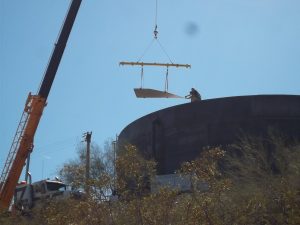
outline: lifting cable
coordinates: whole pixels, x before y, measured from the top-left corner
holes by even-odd
[[[138,62],[142,61],[141,60],[146,54],[153,44],[155,40],[158,44],[161,49],[167,57],[172,65],[173,63],[170,57],[165,49],[161,43],[158,39],[158,26],[157,22],[158,14],[158,0],[156,0],[155,13],[155,19],[154,30],[153,32],[154,36],[152,40],[145,50],[144,51],[142,55],[141,55],[137,61]]]
[[[168,67],[167,65],[167,69],[165,81],[165,92],[168,92]]]
[[[155,28],[153,34],[154,32],[154,38],[157,39],[158,32],[157,29],[158,28],[157,25],[157,19],[158,5],[158,0],[156,0],[155,16]]]
[[[165,96],[163,97],[170,96],[176,96],[174,95],[169,95],[168,90],[169,84],[168,78],[169,74],[169,67],[174,67],[179,68],[177,67],[191,68],[191,65],[187,64],[174,64],[167,52],[159,40],[158,37],[159,32],[158,31],[158,0],[154,0],[156,1],[155,11],[155,15],[154,28],[153,35],[154,35],[150,43],[136,62],[129,62],[123,61],[118,64],[121,65],[141,66],[141,82],[140,89],[144,89],[143,88],[144,84],[144,66],[155,66],[166,67],[166,71],[164,88],[164,92],[168,94],[168,95],[163,95],[159,97]],[[170,63],[165,63],[147,62],[143,62],[141,61],[151,47],[156,40],[158,42],[157,43],[160,48],[168,58]],[[137,97],[153,97],[157,95],[157,91],[152,89],[147,89],[144,93],[139,90],[141,92],[137,93],[136,90],[138,89],[134,89]],[[156,94],[154,95],[148,94],[154,91]],[[158,93],[161,92],[160,90]]]
[[[138,62],[142,61],[141,60],[146,54],[154,42],[155,39],[153,38],[152,40],[144,51],[142,55],[141,55],[137,61]]]
[[[141,66],[141,87],[140,87],[142,90],[144,81],[144,76],[143,76],[144,74],[143,70],[143,66]]]

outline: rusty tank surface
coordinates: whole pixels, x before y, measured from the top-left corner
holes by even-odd
[[[119,136],[119,146],[128,143],[136,146],[145,157],[154,158],[157,162],[158,174],[170,174],[177,170],[183,162],[192,160],[199,155],[203,147],[212,146],[225,146],[233,143],[242,135],[249,135],[262,136],[266,135],[270,129],[278,130],[282,134],[288,137],[295,138],[300,138],[300,95],[256,95],[252,96],[245,96],[229,97],[205,100],[188,103],[171,107],[157,111],[140,118],[133,122],[123,129]]]

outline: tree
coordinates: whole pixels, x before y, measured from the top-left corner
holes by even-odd
[[[294,140],[289,137],[286,137],[277,132],[270,131],[268,137],[250,136],[242,136],[238,142],[229,149],[223,163],[226,167],[223,169],[234,183],[230,196],[232,203],[233,211],[236,211],[235,218],[237,223],[256,224],[300,224],[300,195],[299,191],[300,187],[300,146],[299,141]]]
[[[117,180],[117,190],[119,195],[124,198],[140,197],[144,195],[145,193],[149,193],[150,189],[150,184],[153,178],[156,173],[156,163],[152,160],[147,160],[140,154],[135,146],[130,145],[126,145],[124,148],[119,150],[118,155],[116,162]]]
[[[189,193],[182,193],[178,190],[162,187],[156,192],[151,192],[149,185],[156,173],[154,161],[145,159],[135,146],[129,145],[119,150],[116,162],[117,174],[117,180],[112,179],[111,170],[101,168],[104,164],[91,163],[100,173],[93,174],[89,184],[93,188],[90,197],[82,200],[68,199],[57,201],[50,200],[43,208],[35,209],[34,218],[30,219],[30,224],[56,225],[63,224],[79,225],[83,224],[96,225],[117,225],[121,224],[140,225],[196,225],[255,225],[270,224],[274,225],[289,224],[293,225],[300,224],[300,182],[299,178],[300,170],[300,147],[299,142],[293,142],[281,136],[271,135],[264,138],[258,137],[244,136],[235,144],[226,148],[226,151],[219,147],[203,149],[199,157],[192,161],[184,163],[178,173],[190,178],[193,185]],[[116,201],[102,196],[100,190],[105,190],[109,186],[115,186],[119,197]],[[19,217],[0,217],[0,222],[4,221],[8,224],[15,224],[16,218],[21,225],[28,223]],[[84,179],[78,183],[80,187],[84,185]],[[70,171],[77,176],[79,170],[75,173],[70,166]]]
[[[98,145],[94,143],[91,144],[90,177],[88,183],[94,196],[99,199],[105,198],[112,193],[113,189],[114,169],[114,164],[113,149],[110,140],[106,140],[104,147],[105,151],[102,151]],[[85,168],[86,158],[86,148],[82,143],[78,145],[77,158],[71,160],[64,164],[58,172],[63,181],[70,185],[74,188],[79,189],[83,189],[86,181],[85,173],[86,167]]]

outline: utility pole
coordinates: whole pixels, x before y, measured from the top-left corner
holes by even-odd
[[[86,179],[85,184],[86,182],[85,188],[86,194],[89,195],[90,191],[89,187],[90,171],[90,147],[92,132],[87,132],[83,134],[83,138],[86,138],[83,140],[87,143],[86,152],[86,177],[85,177]]]
[[[118,136],[116,133],[116,138],[113,142],[112,140],[113,152],[113,182],[114,180],[113,189],[113,195],[117,194],[116,193],[116,156],[118,144]]]

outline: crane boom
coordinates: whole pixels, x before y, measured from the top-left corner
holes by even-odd
[[[38,94],[39,96],[45,98],[46,100],[48,96],[53,82],[59,65],[66,45],[73,25],[78,11],[81,4],[82,0],[73,0],[71,4],[67,15],[62,29],[56,44],[55,45],[53,52],[51,57],[41,85]]]
[[[38,93],[37,95],[33,95],[29,94],[25,106],[20,122],[8,155],[3,168],[0,179],[0,209],[7,209],[9,206],[14,193],[15,188],[17,184],[23,169],[23,167],[28,156],[31,152],[33,148],[34,135],[35,135],[41,116],[46,105],[46,101],[48,96],[64,51],[77,14],[81,4],[82,0],[72,0],[71,4],[61,30],[59,37],[55,46],[45,73]]]

